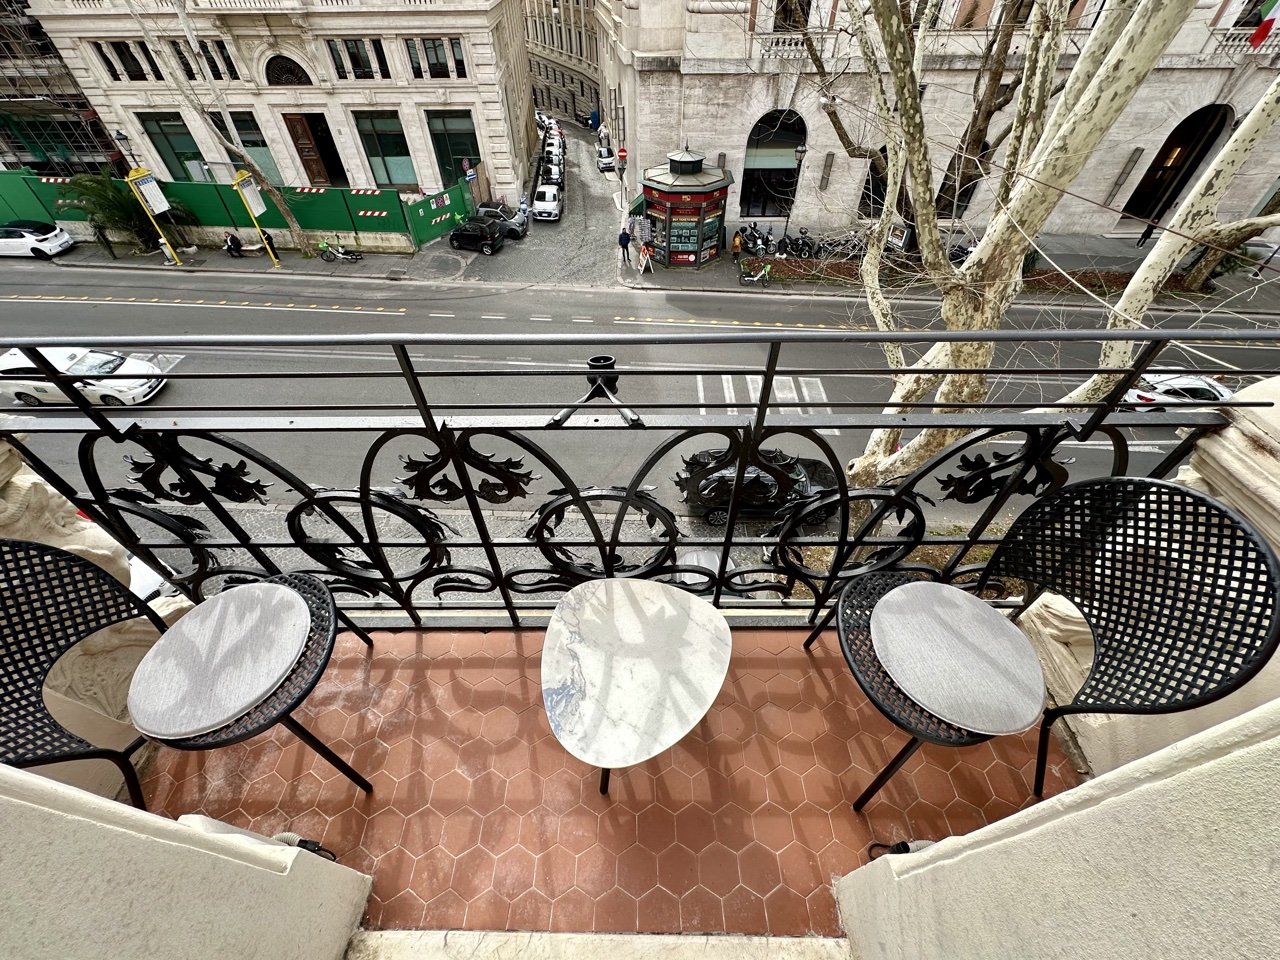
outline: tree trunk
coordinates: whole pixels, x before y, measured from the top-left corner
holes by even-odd
[[[1188,290],[1195,291],[1201,290],[1211,277],[1212,273],[1222,261],[1239,246],[1258,236],[1265,231],[1254,229],[1242,229],[1228,235],[1217,246],[1204,248],[1203,252],[1187,272],[1184,278],[1184,283]],[[1265,204],[1257,216],[1268,216],[1280,213],[1280,191],[1277,191]]]

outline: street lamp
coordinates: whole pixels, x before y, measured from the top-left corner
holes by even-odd
[[[787,217],[784,226],[784,238],[788,233],[791,214],[794,207],[796,193],[798,193],[799,185],[800,172],[803,161],[808,151],[807,143],[802,142],[795,147],[794,154],[796,161],[796,183],[791,202],[788,207]]]
[[[119,144],[122,151],[128,158],[133,168],[138,168],[138,163],[130,147],[131,142],[131,138],[119,129],[114,135],[114,140]]]

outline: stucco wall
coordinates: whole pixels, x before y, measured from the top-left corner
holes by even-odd
[[[1087,957],[1091,960],[1201,960],[1205,958],[1274,958],[1280,951],[1280,871],[1276,870],[1275,836],[1280,825],[1280,789],[1274,773],[1280,764],[1280,705],[1271,703],[964,837],[950,838],[917,854],[884,857],[836,882],[837,905],[855,957],[864,960],[1033,960],[1040,958]]]
[[[0,766],[0,823],[4,831],[0,853],[0,956],[12,960],[133,960],[150,956],[170,960],[223,960],[260,957],[275,960],[338,960],[364,911],[371,879],[299,848],[255,844],[234,836],[217,836],[8,767]]]

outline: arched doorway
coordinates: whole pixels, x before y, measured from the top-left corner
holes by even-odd
[[[798,164],[794,149],[807,140],[807,127],[800,115],[792,110],[774,110],[761,117],[754,126],[748,139],[740,195],[740,212],[743,217],[787,217],[795,198],[798,179]]]
[[[1156,154],[1139,184],[1125,205],[1122,220],[1157,222],[1165,215],[1194,176],[1218,139],[1233,120],[1234,112],[1229,105],[1213,104],[1202,108],[1188,116],[1172,131]]]

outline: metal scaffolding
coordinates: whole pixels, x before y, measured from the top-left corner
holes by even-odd
[[[26,0],[0,0],[0,168],[28,167],[42,174],[65,175],[88,172],[97,173],[105,164],[120,174],[124,173],[120,151],[105,130],[58,51],[40,25],[27,11]]]

